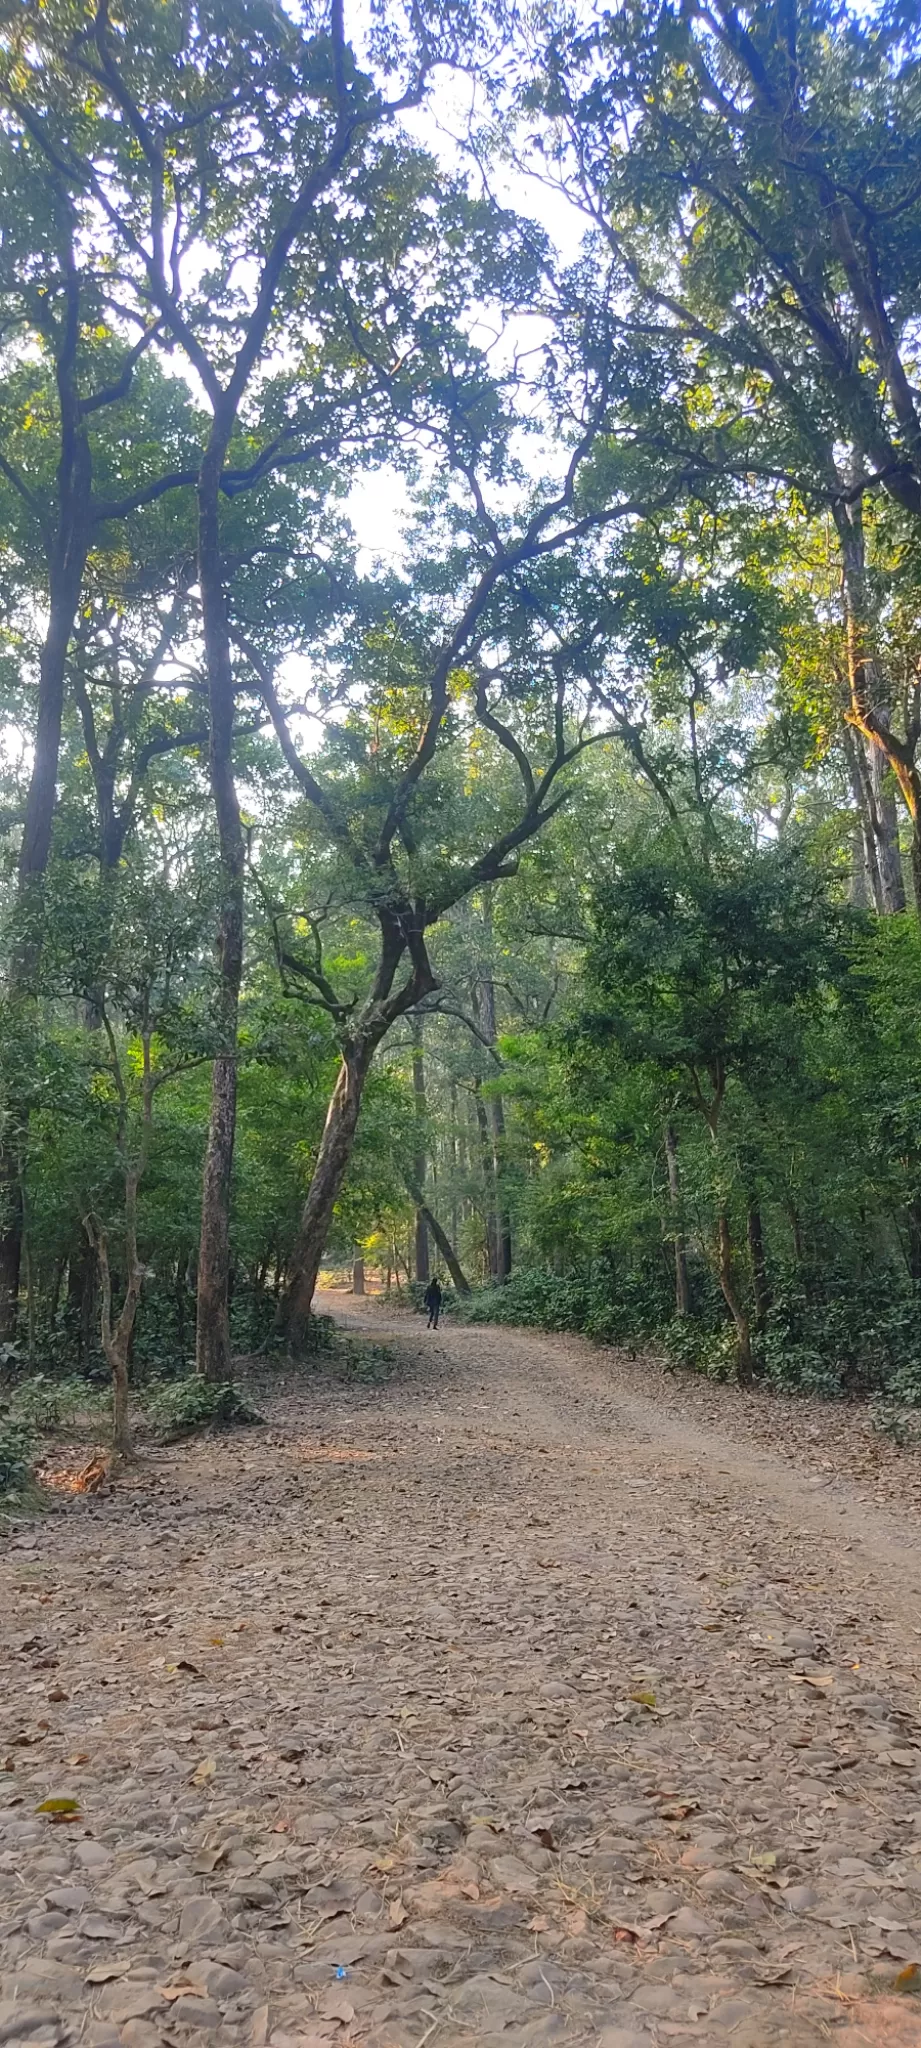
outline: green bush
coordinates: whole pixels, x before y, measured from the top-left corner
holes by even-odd
[[[600,1342],[617,1343],[652,1335],[662,1306],[653,1281],[645,1272],[632,1270],[618,1277],[606,1261],[599,1260],[563,1278],[540,1268],[527,1268],[514,1273],[506,1283],[480,1289],[469,1296],[453,1298],[451,1305],[452,1315],[466,1323],[492,1322],[512,1326],[541,1328],[550,1331],[583,1333]]]
[[[44,1431],[64,1426],[72,1426],[79,1416],[88,1414],[94,1416],[102,1409],[108,1409],[110,1402],[109,1390],[90,1385],[85,1379],[73,1377],[58,1379],[40,1374],[19,1383],[10,1399],[10,1417],[37,1431]]]
[[[657,1334],[670,1363],[702,1374],[709,1378],[723,1381],[731,1379],[736,1375],[737,1349],[734,1327],[727,1321],[713,1327],[690,1317],[675,1317]]]
[[[257,1424],[263,1420],[232,1384],[210,1382],[197,1375],[162,1384],[147,1395],[146,1414],[159,1441],[172,1442],[206,1427]]]
[[[13,1420],[9,1415],[0,1418],[0,1501],[13,1502],[27,1489],[31,1476],[32,1461],[36,1448],[35,1433],[24,1423]]]

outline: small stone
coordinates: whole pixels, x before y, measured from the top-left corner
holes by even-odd
[[[783,1902],[787,1909],[795,1913],[802,1913],[807,1911],[818,1903],[818,1894],[808,1886],[803,1885],[789,1886],[782,1895]]]

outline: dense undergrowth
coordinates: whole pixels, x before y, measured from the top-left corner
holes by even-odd
[[[838,1276],[833,1289],[810,1292],[795,1282],[775,1287],[769,1309],[755,1338],[754,1354],[757,1377],[779,1391],[819,1395],[827,1398],[868,1397],[906,1409],[921,1408],[921,1326],[917,1296],[910,1289],[856,1284]],[[655,1346],[675,1365],[729,1380],[736,1371],[736,1348],[732,1325],[720,1309],[716,1290],[700,1281],[701,1313],[682,1318],[669,1314],[660,1289],[636,1281],[617,1290],[610,1269],[599,1263],[562,1278],[542,1269],[522,1269],[503,1285],[481,1288],[465,1298],[446,1296],[446,1307],[456,1320],[584,1334],[600,1343]]]

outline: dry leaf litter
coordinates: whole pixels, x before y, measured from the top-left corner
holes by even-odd
[[[860,1417],[670,1380],[659,1368],[563,1338],[449,1326],[433,1334],[371,1300],[337,1305],[339,1319],[396,1344],[388,1376],[357,1388],[337,1363],[258,1380],[267,1426],[154,1453],[110,1492],[73,1495],[43,1521],[16,1524],[0,1558],[3,1694],[0,1718],[0,2046],[109,2048],[424,2048],[646,2048],[665,2043],[921,2048],[921,1552],[918,1459],[874,1443]]]

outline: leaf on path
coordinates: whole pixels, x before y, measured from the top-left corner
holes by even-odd
[[[319,2012],[323,2018],[334,2020],[343,2025],[349,2025],[355,2016],[355,2009],[343,1992],[332,1989],[325,1993],[320,2003]]]
[[[894,1988],[901,1993],[910,1993],[921,1989],[921,1966],[913,1961],[897,1974],[894,1980]]]
[[[765,1872],[771,1872],[776,1868],[778,1860],[777,1852],[771,1851],[764,1851],[752,1856],[750,1860],[750,1867]]]
[[[203,1758],[191,1775],[191,1784],[201,1786],[209,1782],[214,1777],[216,1769],[216,1759],[212,1756]]]
[[[90,1761],[89,1753],[83,1752],[77,1752],[65,1759],[65,1762],[68,1767],[77,1767],[85,1764]]]
[[[803,1684],[808,1685],[818,1690],[825,1690],[833,1686],[833,1674],[789,1674],[789,1680],[791,1684]]]
[[[392,1900],[389,1905],[388,1920],[391,1928],[397,1929],[404,1925],[408,1915],[400,1900]]]
[[[169,2001],[175,2000],[183,1996],[201,1997],[201,1987],[188,1981],[180,1981],[180,1982],[158,1987],[161,1997]]]
[[[230,1846],[229,1843],[213,1848],[200,1850],[195,1857],[191,1866],[194,1873],[199,1874],[211,1874],[226,1857]]]
[[[129,1959],[96,1964],[86,1972],[85,1980],[88,1984],[102,1985],[126,1976],[131,1967],[131,1963]]]
[[[649,1710],[655,1710],[657,1703],[655,1692],[650,1689],[638,1689],[631,1691],[629,1696],[632,1701],[643,1706]]]
[[[68,1797],[51,1797],[38,1805],[35,1809],[37,1813],[46,1815],[53,1821],[73,1820],[80,1814],[80,1802],[76,1799]]]

